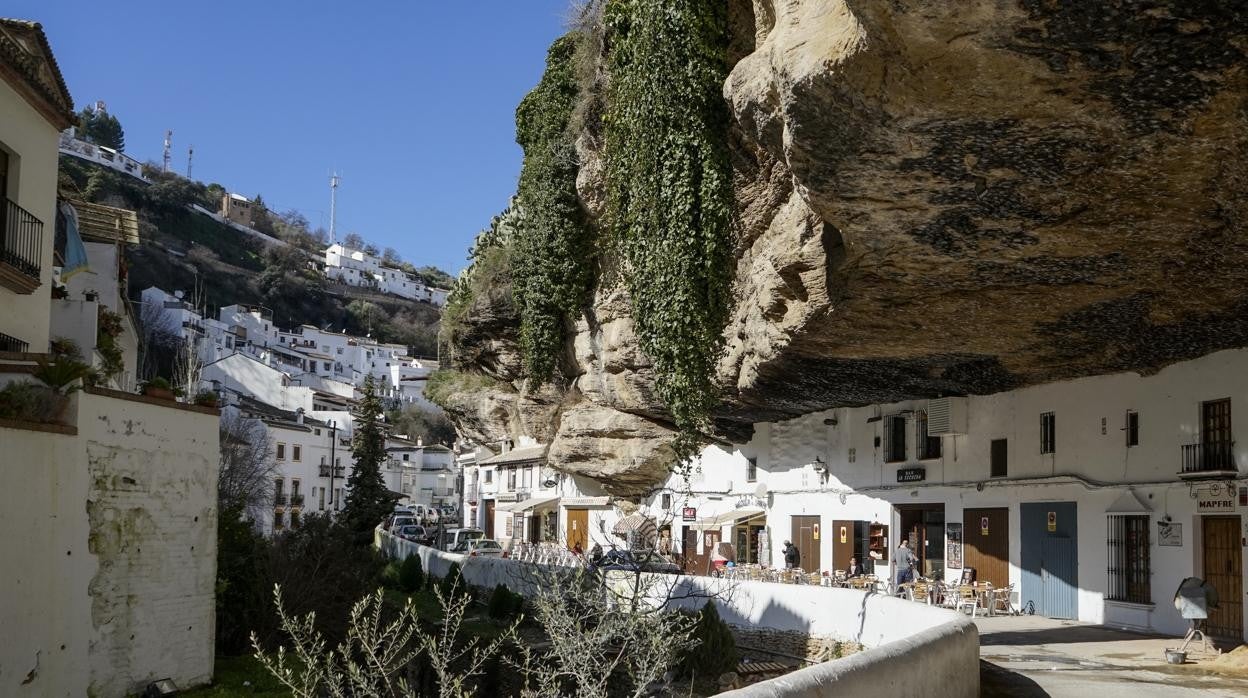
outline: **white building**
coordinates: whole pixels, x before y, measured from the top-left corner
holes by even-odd
[[[327,278],[344,284],[373,289],[407,299],[424,301],[439,306],[444,306],[449,291],[428,286],[413,276],[399,269],[385,265],[381,259],[360,250],[347,247],[339,242],[327,247],[325,254],[325,271]]]
[[[1188,627],[1170,602],[1180,582],[1189,575],[1204,578],[1217,588],[1223,604],[1209,618],[1213,634],[1245,639],[1243,549],[1248,536],[1248,451],[1236,446],[1234,435],[1248,429],[1243,412],[1232,413],[1232,404],[1248,400],[1248,350],[1231,350],[1176,364],[1150,376],[1125,373],[1048,384],[998,394],[827,410],[784,422],[756,424],[753,440],[729,452],[712,446],[701,455],[701,474],[688,489],[675,476],[649,503],[673,517],[676,544],[697,569],[717,541],[732,541],[738,557],[783,565],[782,542],[792,540],[802,553],[801,567],[814,572],[844,568],[852,555],[890,579],[895,549],[904,538],[918,554],[920,573],[953,582],[971,567],[979,580],[1014,588],[1016,604],[1041,615],[1182,635]]]

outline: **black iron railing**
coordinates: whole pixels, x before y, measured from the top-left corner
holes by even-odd
[[[290,506],[303,506],[305,497],[303,494],[290,494]]]
[[[3,226],[0,230],[0,260],[14,267],[24,274],[38,281],[41,271],[42,238],[43,222],[33,215],[10,200],[4,199],[5,210],[3,220]]]
[[[274,496],[274,504],[277,506],[283,506],[287,504],[288,498],[286,494],[282,493],[276,493]]]
[[[319,476],[327,478],[331,476],[331,466],[327,465],[319,465]],[[332,468],[334,477],[343,477],[345,472],[345,466],[337,466]]]
[[[0,332],[0,351],[5,352],[27,352],[29,349],[29,343]]]
[[[1192,473],[1214,471],[1233,471],[1237,469],[1235,464],[1233,451],[1234,441],[1229,441],[1181,445],[1182,473]]]

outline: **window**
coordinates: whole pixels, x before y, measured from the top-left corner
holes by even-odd
[[[342,488],[335,488],[333,495],[334,503],[334,510],[337,511],[341,509],[342,500]]]
[[[292,496],[298,496],[300,488],[300,481],[296,479],[292,479],[291,492]]]
[[[285,460],[285,443],[278,443],[276,447],[276,456],[277,460]]]
[[[404,455],[403,453],[403,461],[409,461],[410,459],[410,454],[405,453]]]
[[[1006,477],[1008,472],[1008,439],[997,439],[991,441],[991,477]]]
[[[343,348],[340,347],[336,349],[336,353],[341,356],[344,352]]]
[[[517,475],[515,467],[508,469],[507,482],[507,487],[508,491],[513,491],[516,489]]]
[[[1051,412],[1041,413],[1041,454],[1051,454],[1055,452],[1055,413]]]
[[[323,362],[323,370],[327,371],[331,371],[332,369],[332,363],[330,362]]]
[[[295,444],[297,445],[292,445],[292,460],[295,462],[301,462],[301,445]]]
[[[884,420],[885,433],[884,444],[885,450],[884,454],[885,462],[898,462],[906,460],[906,447],[905,416],[891,416]]]
[[[325,501],[326,487],[320,487],[319,489],[318,510],[324,511],[325,507]]]
[[[1149,515],[1110,515],[1108,519],[1108,590],[1107,599],[1132,603],[1151,604]]]
[[[290,514],[290,522],[291,528],[299,528],[300,524],[300,513],[297,511],[292,511]]]
[[[484,484],[491,484],[492,482],[493,471],[484,471]]]
[[[531,489],[533,477],[533,468],[524,468],[522,472],[521,487],[525,489]]]
[[[275,530],[280,530],[284,528],[284,513],[280,511],[275,511],[274,516],[274,521],[273,526]]]
[[[1139,442],[1139,420],[1137,411],[1128,411],[1126,414],[1126,424],[1125,428],[1126,436],[1126,443],[1127,447],[1131,447],[1138,446]]]
[[[661,497],[661,508],[665,510],[671,510],[671,493],[664,493]]]
[[[283,492],[284,488],[284,480],[281,478],[274,479],[275,493],[280,496]]]
[[[942,455],[942,440],[940,436],[933,436],[928,433],[928,420],[926,411],[918,411],[916,415],[916,444],[919,451],[918,457],[920,460],[939,459]]]
[[[321,436],[321,430],[318,428],[314,429],[315,436]]]
[[[757,458],[748,458],[746,478],[747,482],[756,482],[757,478]]]

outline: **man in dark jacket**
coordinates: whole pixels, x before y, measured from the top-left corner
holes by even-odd
[[[784,546],[784,556],[786,568],[794,569],[800,567],[800,551],[789,541],[785,541]]]

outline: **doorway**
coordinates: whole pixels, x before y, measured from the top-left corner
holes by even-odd
[[[697,574],[700,557],[697,553],[699,537],[699,531],[691,527],[683,528],[681,552],[683,570],[687,574]]]
[[[587,551],[589,522],[589,510],[584,508],[568,508],[567,513],[567,520],[566,543],[569,550],[573,550],[579,545],[582,551]]]
[[[495,523],[495,500],[486,500],[485,509],[485,517],[484,526],[485,538],[490,539],[494,539]]]
[[[945,508],[943,504],[907,504],[897,505],[900,522],[900,535],[910,543],[910,548],[917,558],[916,571],[922,576],[928,578],[943,579],[945,564],[944,526],[945,520]]]
[[[975,569],[977,581],[991,582],[995,588],[1008,586],[1009,578],[1008,556],[1009,552],[1008,515],[1008,508],[982,508],[980,509],[965,509],[964,514],[963,544],[964,548],[964,571],[967,567]]]
[[[1210,516],[1202,518],[1203,555],[1203,578],[1216,589],[1219,600],[1219,607],[1209,609],[1206,624],[1208,634],[1215,637],[1233,639],[1238,642],[1243,640],[1243,620],[1242,554],[1239,516]]]
[[[797,547],[800,556],[799,563],[800,568],[809,573],[818,573],[820,566],[820,516],[814,515],[792,516],[792,542]]]
[[[1039,502],[1022,504],[1020,509],[1021,571],[1020,603],[1025,607],[1030,603],[1041,616],[1060,619],[1073,619],[1078,617],[1077,526],[1077,504],[1073,502]]]
[[[533,543],[541,542],[542,519],[542,515],[534,513],[528,519],[528,542]]]

